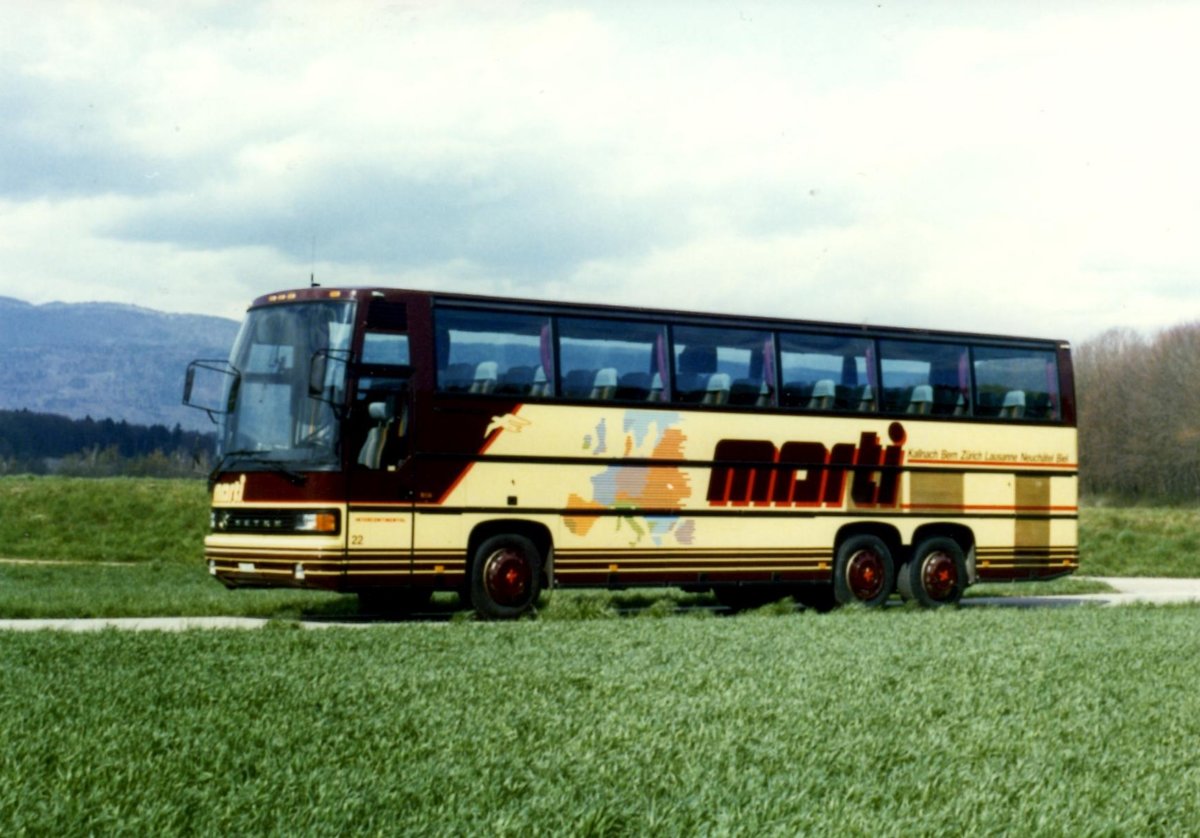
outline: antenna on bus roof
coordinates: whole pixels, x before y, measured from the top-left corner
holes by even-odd
[[[316,235],[314,231],[311,237],[310,266],[310,287],[313,288],[319,287],[319,284],[315,280],[315,251]]]

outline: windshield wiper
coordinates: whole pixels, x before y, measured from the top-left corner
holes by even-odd
[[[226,464],[234,460],[244,460],[260,465],[267,466],[269,471],[282,475],[293,485],[298,486],[304,485],[307,481],[307,475],[284,467],[280,462],[264,456],[258,451],[246,449],[225,452],[220,458],[208,476],[208,486],[210,494],[215,484],[217,475],[225,468]]]

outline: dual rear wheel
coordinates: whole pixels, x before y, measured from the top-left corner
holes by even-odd
[[[859,534],[846,539],[837,549],[834,568],[833,595],[839,605],[858,603],[869,607],[880,606],[897,590],[905,600],[914,600],[926,607],[936,607],[958,603],[965,588],[967,577],[964,552],[956,541],[947,537],[931,537],[918,543],[910,560],[896,567],[891,549],[883,539],[869,534]]]
[[[962,549],[955,540],[945,537],[933,537],[920,542],[914,550],[910,561],[901,568],[897,581],[897,589],[904,600],[914,600],[926,607],[936,607],[958,603],[965,589],[967,578],[965,557]]]

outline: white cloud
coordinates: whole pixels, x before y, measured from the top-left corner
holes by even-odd
[[[8,26],[0,68],[12,82],[0,98],[13,117],[0,130],[0,254],[6,265],[0,292],[33,300],[104,298],[178,310],[235,313],[260,292],[301,283],[313,268],[325,282],[382,283],[923,326],[1083,338],[1116,324],[1152,329],[1195,316],[1197,259],[1187,235],[1200,221],[1200,124],[1188,105],[1200,58],[1190,43],[1200,12],[1191,5],[1112,3],[1081,8],[921,6],[753,4],[608,5],[362,2],[169,5],[81,3],[65,10],[18,4],[0,15]]]

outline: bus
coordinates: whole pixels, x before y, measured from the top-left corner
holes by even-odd
[[[1076,407],[1069,345],[1063,341],[379,288],[310,287],[266,295],[252,302],[228,359],[190,364],[183,402],[208,411],[220,428],[205,556],[210,574],[229,587],[298,587],[357,593],[364,609],[419,610],[436,591],[457,592],[482,618],[513,618],[529,612],[550,588],[668,586],[711,593],[726,606],[742,608],[789,596],[808,606],[882,605],[895,595],[928,607],[954,605],[973,582],[1050,579],[1078,568]]]

